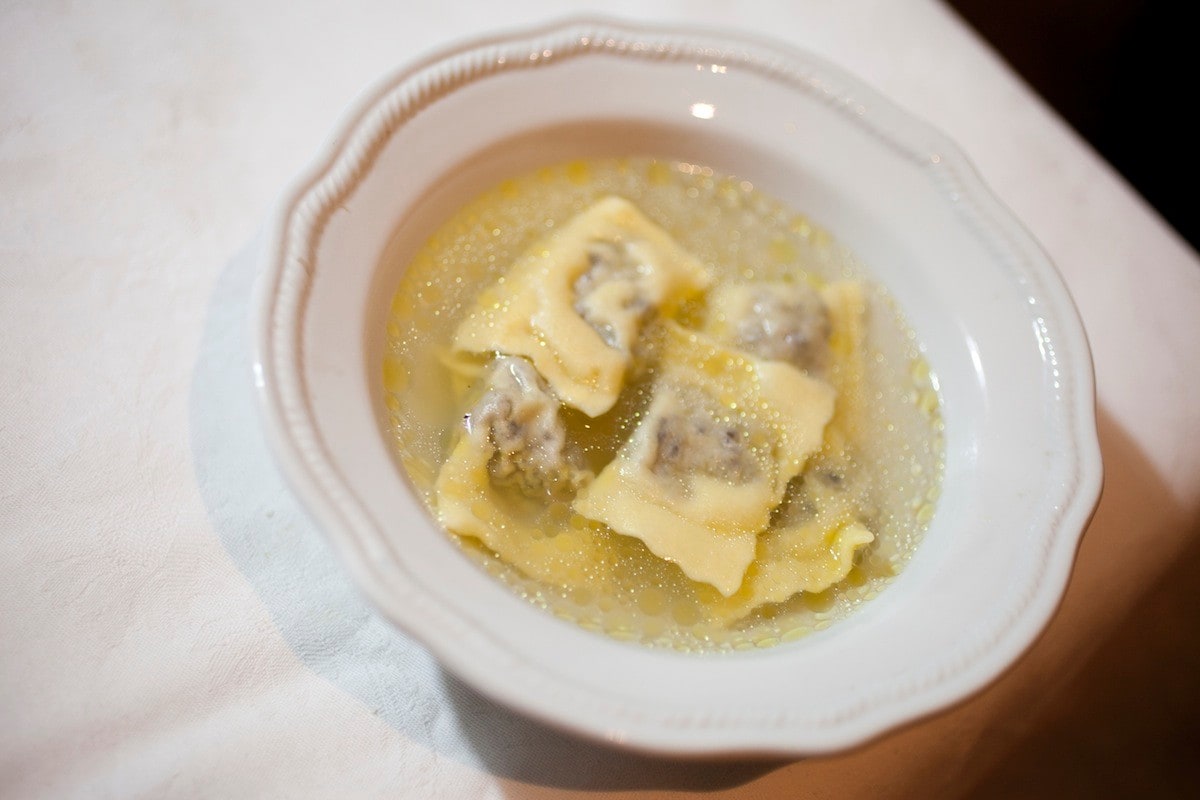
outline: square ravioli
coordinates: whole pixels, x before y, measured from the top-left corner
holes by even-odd
[[[679,302],[702,291],[711,281],[704,267],[629,201],[611,195],[600,200],[522,255],[496,284],[486,289],[455,332],[454,347],[461,351],[518,355],[529,358],[561,401],[594,417],[612,408],[620,392],[636,340],[644,323],[656,314],[668,314]]]
[[[581,490],[573,505],[581,515],[604,523],[616,532],[641,539],[656,556],[677,564],[690,579],[710,584],[727,597],[737,591],[755,554],[758,534],[766,528],[790,481],[821,446],[825,427],[834,413],[835,392],[826,382],[810,377],[788,364],[764,360],[722,345],[703,335],[667,322],[663,327],[662,371],[655,384],[652,402],[628,441],[594,481]]]

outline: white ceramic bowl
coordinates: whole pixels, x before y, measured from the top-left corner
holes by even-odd
[[[957,147],[853,77],[805,53],[731,35],[584,20],[477,41],[427,58],[388,77],[346,117],[316,162],[281,202],[274,218],[257,299],[257,376],[269,440],[295,491],[327,533],[353,577],[385,616],[425,644],[449,669],[488,696],[553,725],[639,749],[680,754],[821,753],[847,747],[958,701],[998,677],[1038,636],[1061,600],[1079,540],[1097,500],[1101,481],[1091,361],[1080,321],[1058,274],[1026,231],[983,185]],[[569,157],[650,154],[703,163],[743,177],[817,221],[851,249],[897,299],[940,380],[947,450],[942,499],[922,545],[895,583],[848,619],[796,643],[748,653],[700,656],[653,650],[584,631],[520,600],[467,559],[423,510],[387,445],[381,370],[385,314],[404,263],[380,258],[388,245],[409,254],[462,203],[504,178]]]

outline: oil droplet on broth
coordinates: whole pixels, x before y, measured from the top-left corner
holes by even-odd
[[[820,209],[790,210],[744,181],[695,164],[643,158],[572,161],[506,180],[466,205],[431,236],[403,274],[386,324],[385,401],[391,413],[393,442],[416,490],[436,517],[433,486],[464,412],[459,404],[463,381],[433,375],[417,352],[447,352],[455,330],[485,288],[489,291],[510,263],[542,237],[603,196],[613,194],[627,197],[713,273],[717,283],[751,279],[815,285],[863,273],[857,263],[815,220]],[[689,652],[728,652],[778,646],[822,629],[883,589],[910,556],[933,513],[941,475],[940,409],[935,384],[911,334],[884,288],[871,286],[867,297],[870,342],[878,357],[866,358],[866,382],[876,397],[852,399],[870,408],[870,421],[859,434],[869,447],[850,465],[869,488],[876,540],[860,553],[848,577],[831,589],[763,607],[729,625],[710,618],[709,607],[718,593],[689,580],[677,566],[655,558],[640,541],[623,537],[573,512],[569,504],[558,502],[530,516],[522,531],[558,566],[561,589],[529,578],[473,540],[461,540],[463,553],[524,598],[584,628],[625,641]],[[567,433],[581,443],[590,465],[599,471],[634,429],[648,403],[652,370],[638,376],[636,366],[614,410],[594,420],[566,410]],[[675,319],[693,327],[707,314],[702,298],[683,304]],[[588,540],[605,554],[597,564],[580,566],[576,552]],[[731,415],[761,415],[770,409],[746,408],[737,397],[723,398]],[[482,519],[494,519],[496,510],[483,503],[471,509]],[[730,368],[713,353],[704,367],[715,372]],[[823,467],[823,454],[811,460],[806,474]]]

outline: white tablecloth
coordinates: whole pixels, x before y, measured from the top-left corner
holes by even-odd
[[[950,711],[838,757],[770,763],[679,762],[610,750],[542,728],[477,696],[367,609],[279,478],[258,431],[245,351],[247,293],[255,270],[255,235],[279,191],[313,156],[343,107],[385,70],[465,35],[560,17],[569,7],[546,1],[407,5],[397,2],[122,2],[0,3],[0,433],[0,797],[647,797],[707,789],[728,797],[951,797],[964,793],[1037,724],[1036,708],[1071,680],[1106,635],[1196,538],[1200,496],[1200,314],[1200,259],[945,7],[933,2],[726,2],[616,1],[603,10],[629,18],[734,27],[782,39],[838,61],[955,138],[1058,263],[1081,309],[1094,350],[1107,483],[1065,602],[1047,633],[1021,662],[988,690]]]

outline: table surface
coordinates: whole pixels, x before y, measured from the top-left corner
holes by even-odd
[[[0,565],[0,797],[204,796],[643,797],[707,790],[728,797],[951,797],[967,793],[1037,725],[1036,709],[1070,683],[1121,620],[1196,542],[1200,505],[1200,370],[1200,258],[945,6],[925,0],[828,2],[608,2],[604,13],[640,20],[691,22],[770,35],[824,56],[851,70],[961,143],[983,176],[1049,252],[1072,290],[1093,347],[1106,487],[1061,609],[1043,637],[1013,669],[968,702],[845,754],[792,762],[679,762],[624,753],[559,735],[491,704],[441,670],[422,648],[386,626],[366,608],[280,480],[260,437],[246,374],[245,317],[256,233],[281,190],[311,159],[343,109],[378,76],[404,61],[469,34],[557,18],[566,6],[533,0],[432,5],[417,11],[390,1],[101,3],[0,3],[0,376]]]

